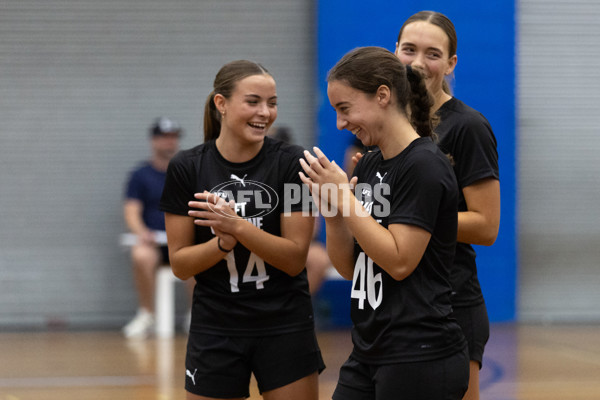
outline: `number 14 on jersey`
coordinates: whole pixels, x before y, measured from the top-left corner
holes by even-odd
[[[254,253],[251,253],[244,273],[242,279],[242,283],[255,282],[257,291],[264,288],[264,284],[269,278],[269,276],[266,272],[264,261]],[[233,293],[239,292],[239,285],[238,287],[239,278],[233,250],[225,256],[225,258],[230,276],[230,286]]]

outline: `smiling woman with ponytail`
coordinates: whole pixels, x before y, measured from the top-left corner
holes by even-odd
[[[302,148],[265,136],[277,116],[277,96],[275,80],[262,65],[246,60],[237,60],[224,65],[216,75],[212,91],[206,100],[204,120],[204,143],[176,155],[169,165],[161,203],[165,216],[170,259],[174,274],[182,279],[194,276],[196,282],[186,360],[186,386],[188,400],[211,399],[241,399],[249,397],[250,376],[254,373],[260,392],[271,400],[318,400],[318,374],[324,366],[315,335],[313,313],[305,266],[309,245],[312,239],[314,219],[302,203],[292,205],[287,209],[275,199],[290,198],[285,191],[291,186],[300,187],[298,159],[302,156]]]
[[[392,52],[378,47],[357,48],[346,55],[331,69],[328,78],[328,97],[337,114],[337,128],[350,130],[366,146],[377,146],[378,150],[366,153],[358,162],[351,181],[337,164],[330,162],[320,149],[314,148],[315,155],[305,152],[302,179],[320,204],[328,204],[339,213],[325,217],[327,249],[333,265],[344,278],[353,280],[350,298],[351,306],[353,350],[340,372],[333,400],[406,399],[417,400],[460,399],[467,389],[469,370],[466,342],[460,328],[452,318],[450,272],[456,244],[458,187],[449,160],[435,144],[431,114],[432,100],[420,72],[404,66]],[[324,189],[336,187],[338,192]]]

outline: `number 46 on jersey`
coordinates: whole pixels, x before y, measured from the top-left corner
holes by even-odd
[[[367,300],[370,306],[374,311],[380,305],[383,299],[383,293],[382,276],[381,272],[375,275],[373,269],[373,260],[361,251],[355,265],[353,279],[351,294],[351,298],[358,300],[358,308],[362,310],[364,307],[365,300]]]

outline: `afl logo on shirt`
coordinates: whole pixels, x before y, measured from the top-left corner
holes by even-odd
[[[249,218],[263,217],[276,209],[279,203],[279,197],[276,191],[269,186],[261,182],[246,179],[232,174],[231,176],[232,180],[219,184],[209,191],[218,195],[225,202],[234,201],[236,212],[240,212],[242,217]]]

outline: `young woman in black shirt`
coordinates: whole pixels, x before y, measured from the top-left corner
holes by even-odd
[[[366,146],[377,146],[377,150],[366,153],[358,162],[351,183],[340,167],[315,147],[315,155],[304,153],[302,180],[309,187],[325,218],[327,249],[333,264],[345,279],[352,279],[351,304],[353,351],[342,368],[333,399],[342,400],[407,398],[413,400],[460,399],[467,388],[469,371],[466,343],[460,328],[452,318],[450,272],[456,244],[458,187],[450,162],[434,142],[430,112],[432,102],[420,73],[403,65],[394,54],[382,48],[366,47],[351,51],[334,66],[328,77],[328,97],[337,114],[337,128],[350,130]]]
[[[313,231],[314,217],[305,211],[301,202],[285,208],[286,189],[300,186],[298,158],[302,156],[302,148],[267,137],[266,133],[277,117],[277,97],[275,81],[269,72],[259,64],[241,59],[224,65],[215,78],[213,91],[205,102],[205,143],[174,156],[169,166],[161,203],[166,216],[166,229],[172,269],[180,279],[196,278],[186,360],[186,387],[188,399],[241,399],[249,396],[250,375],[254,373],[260,390],[267,399],[318,399],[318,374],[324,367],[314,330],[313,314],[305,267],[306,258]]]

